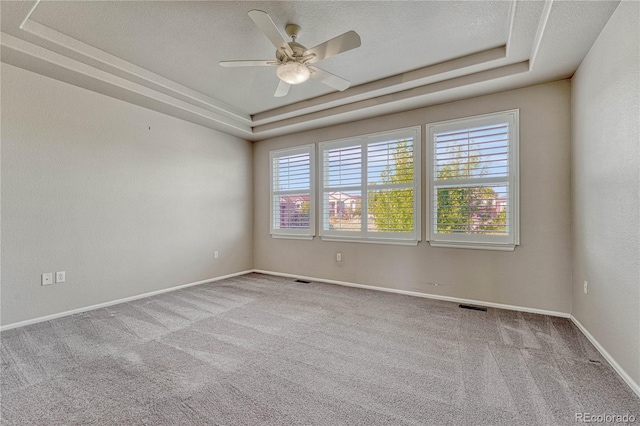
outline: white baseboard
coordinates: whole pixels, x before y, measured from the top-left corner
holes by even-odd
[[[72,310],[44,316],[0,326],[0,331],[7,330],[50,320],[97,309],[131,301],[156,295],[181,289],[189,287],[230,278],[241,275],[247,274],[253,272],[253,270],[246,270],[239,272],[230,274],[172,287],[146,293],[128,297]]]
[[[640,398],[640,385],[634,381],[634,380],[615,360],[608,352],[590,333],[572,314],[570,318],[572,321],[595,347],[605,359],[620,376]]]
[[[314,281],[372,290],[426,298],[453,302],[458,303],[468,304],[516,311],[546,315],[565,318],[569,318],[570,314],[568,313],[518,306],[468,299],[417,292],[383,287],[366,285],[334,280],[290,274],[264,270],[254,269],[252,272],[284,277],[303,279],[310,281]]]

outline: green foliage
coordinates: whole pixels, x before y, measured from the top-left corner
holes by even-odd
[[[498,195],[492,187],[453,187],[449,188],[438,188],[436,196],[437,200],[437,233],[462,233],[485,232],[506,233],[506,212],[504,208],[496,214],[497,206],[495,205]],[[470,177],[480,163],[477,155],[471,155],[468,160],[459,156],[438,170],[438,180],[447,180]]]
[[[414,190],[410,187],[400,189],[369,189],[368,193],[369,207],[369,212],[372,216],[377,232],[411,232],[414,228]],[[414,165],[413,161],[412,148],[407,141],[399,141],[391,154],[393,161],[381,173],[382,182],[387,184],[404,183],[409,183],[413,182]]]
[[[310,202],[308,201],[303,201],[301,204],[299,211],[299,213],[306,214],[308,215],[310,211]]]
[[[476,232],[505,233],[507,220],[505,209],[500,209],[495,203],[499,196],[492,187],[452,187],[437,189],[437,233],[471,233]],[[377,231],[384,232],[411,232],[414,228],[414,192],[412,188],[392,189],[376,189],[374,184],[368,190],[369,210]],[[391,154],[392,162],[381,173],[382,183],[386,184],[409,183],[413,182],[413,158],[411,148],[407,141],[400,141]],[[458,153],[448,164],[439,169],[438,180],[449,180],[477,175],[479,164],[479,156],[472,154],[467,158]]]

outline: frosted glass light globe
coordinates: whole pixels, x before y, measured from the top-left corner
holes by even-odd
[[[302,83],[308,80],[311,74],[309,70],[306,65],[296,62],[288,62],[277,66],[276,73],[281,80],[285,82],[293,85]]]

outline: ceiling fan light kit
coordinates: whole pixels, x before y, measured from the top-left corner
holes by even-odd
[[[308,80],[311,75],[309,68],[305,65],[301,63],[297,62],[286,62],[277,66],[276,71],[277,76],[283,81],[289,84],[293,85],[302,83]]]
[[[271,66],[276,66],[276,74],[280,80],[274,96],[279,97],[286,96],[290,86],[306,82],[309,78],[313,78],[334,89],[342,91],[350,86],[350,82],[310,64],[358,47],[362,44],[359,36],[355,31],[350,31],[309,49],[296,42],[301,30],[300,26],[293,24],[288,24],[285,28],[285,32],[293,41],[287,42],[278,28],[266,12],[255,10],[250,10],[248,15],[267,37],[276,48],[276,61],[261,60],[227,61],[221,61],[220,65],[224,67]]]

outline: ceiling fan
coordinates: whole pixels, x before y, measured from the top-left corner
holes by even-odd
[[[315,79],[341,92],[350,86],[350,82],[313,65],[311,65],[321,60],[361,46],[360,36],[354,31],[349,31],[334,38],[309,49],[295,41],[302,30],[300,26],[293,24],[288,24],[285,28],[285,32],[293,41],[287,42],[275,24],[266,12],[258,10],[251,10],[247,14],[265,34],[277,49],[275,60],[256,60],[222,61],[218,64],[225,67],[276,66],[276,74],[280,80],[274,96],[279,97],[287,96],[291,84],[300,84],[311,78]]]

